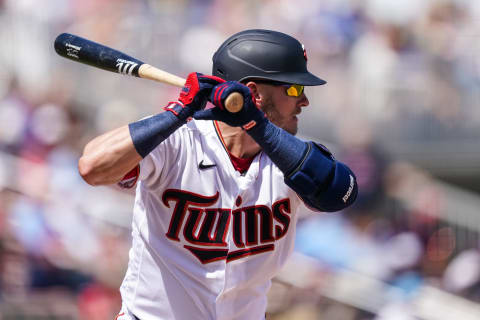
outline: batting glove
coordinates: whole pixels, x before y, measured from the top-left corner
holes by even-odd
[[[211,92],[208,100],[214,104],[214,108],[198,111],[194,113],[193,118],[201,120],[216,120],[221,121],[231,126],[237,127],[241,127],[246,130],[250,129],[266,120],[264,113],[257,107],[254,101],[250,90],[247,86],[235,81],[227,81],[217,85]],[[239,92],[243,97],[244,102],[243,107],[239,112],[233,113],[226,110],[225,105],[225,101],[229,95],[234,92]]]
[[[192,72],[188,76],[179,96],[178,102],[170,102],[164,109],[173,113],[178,117],[185,119],[193,115],[194,111],[202,110],[206,105],[209,96],[213,88],[220,83],[226,82],[219,77],[204,75],[200,73]]]

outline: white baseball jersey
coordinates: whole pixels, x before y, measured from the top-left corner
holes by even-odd
[[[300,206],[304,208],[302,200],[283,182],[283,174],[262,151],[256,156],[245,174],[240,174],[233,166],[216,123],[212,121],[197,121],[193,120],[176,131],[141,161],[133,217],[133,243],[129,255],[128,269],[120,290],[123,302],[123,312],[134,315],[141,320],[197,320],[217,319],[256,320],[264,319],[267,301],[266,296],[272,278],[285,262],[293,249],[297,212]]]

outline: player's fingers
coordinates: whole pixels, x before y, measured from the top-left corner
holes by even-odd
[[[237,92],[241,94],[245,100],[251,100],[252,95],[249,88],[242,84],[238,82],[234,81],[228,81],[220,84],[214,87],[209,97],[209,101],[218,107],[224,110],[224,104],[226,100],[233,92]]]

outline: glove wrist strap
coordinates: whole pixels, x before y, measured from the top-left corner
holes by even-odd
[[[193,115],[195,111],[193,107],[183,105],[181,102],[169,102],[163,109],[172,113],[178,118],[181,120],[188,121]]]

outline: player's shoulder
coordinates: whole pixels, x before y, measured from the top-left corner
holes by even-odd
[[[213,121],[209,120],[199,120],[193,119],[190,121],[188,121],[185,127],[187,130],[194,131],[208,132],[214,130]]]
[[[171,144],[175,148],[184,147],[195,144],[201,141],[212,139],[215,135],[213,121],[209,120],[191,120],[179,128],[171,135],[165,140],[167,145]]]
[[[189,121],[184,127],[183,125],[184,130],[185,130],[192,133],[200,133],[204,135],[210,134],[211,133],[215,133],[214,124],[213,126],[213,121],[209,120],[194,120],[196,119]]]

